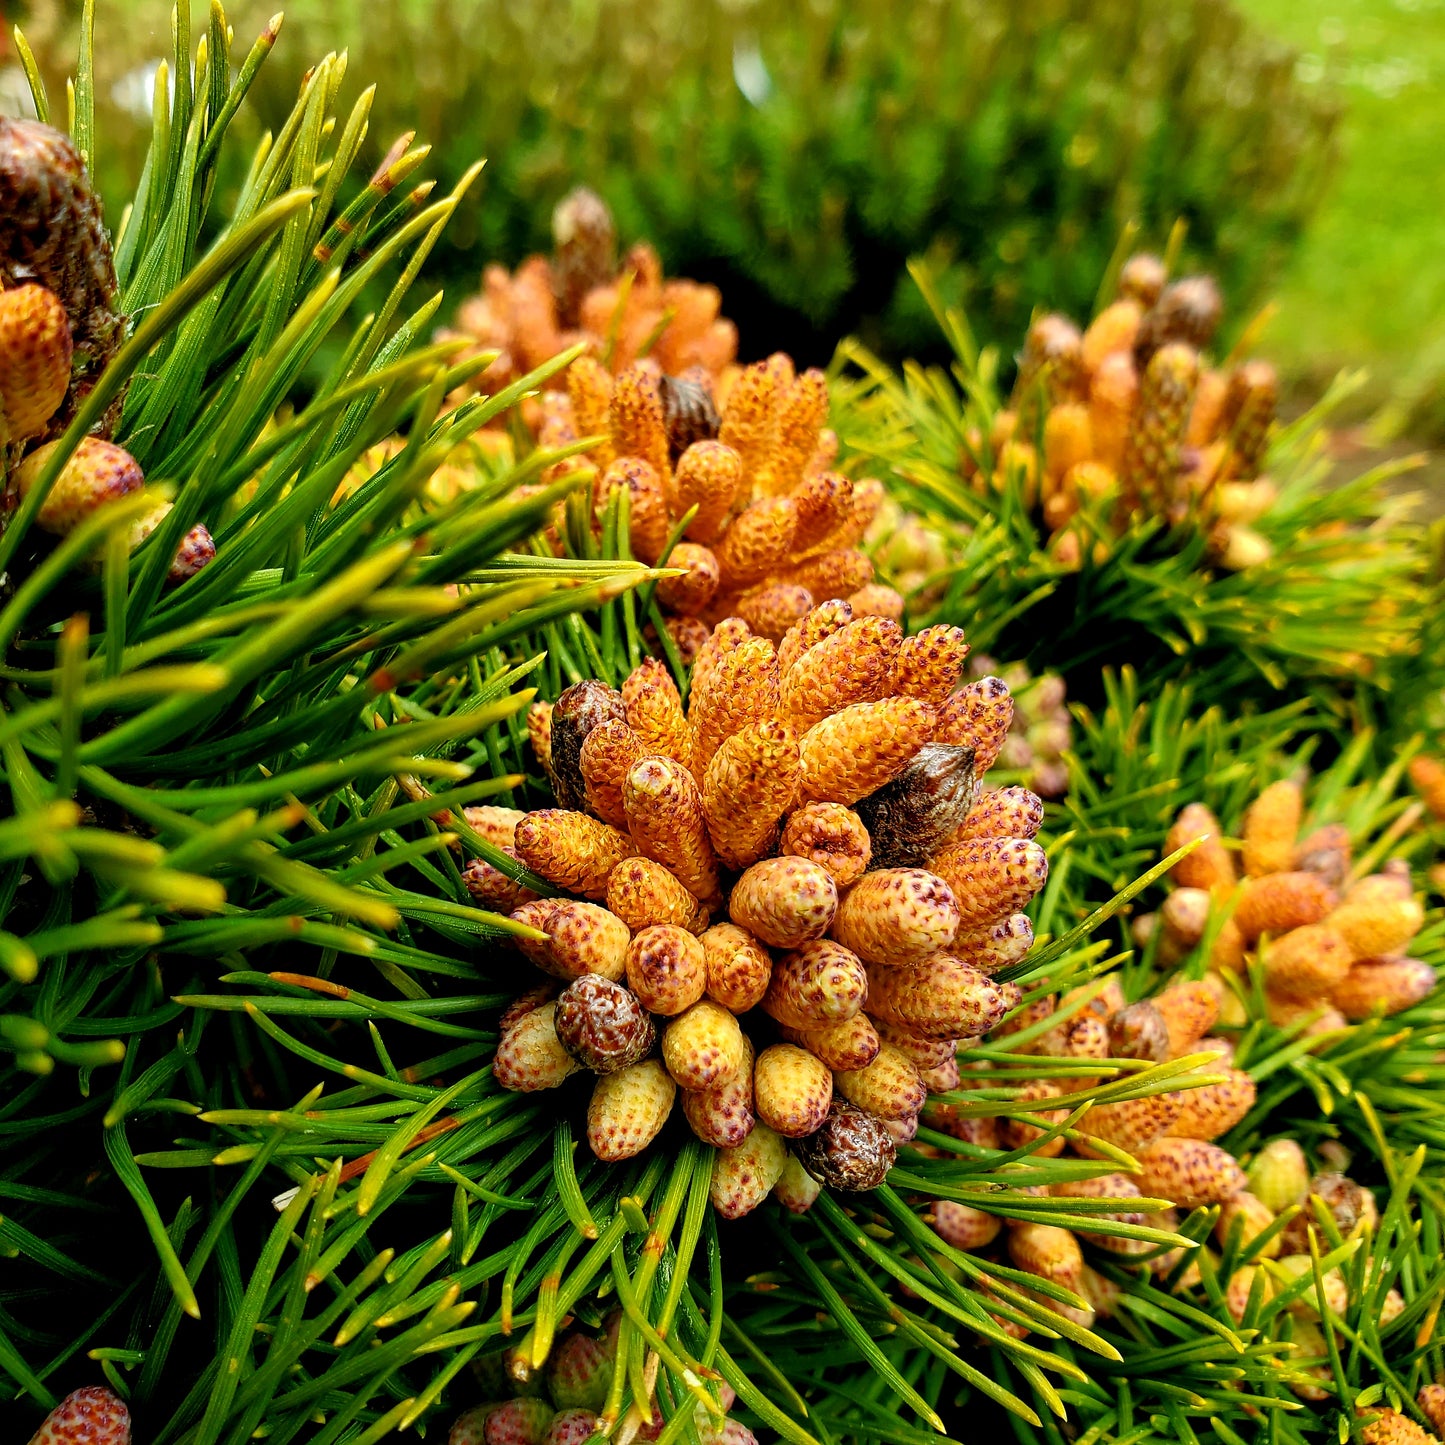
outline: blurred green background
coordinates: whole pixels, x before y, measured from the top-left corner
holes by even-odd
[[[1344,366],[1367,366],[1372,378],[1350,419],[1411,440],[1445,437],[1445,226],[1438,220],[1445,71],[1445,0],[1002,0],[810,0],[789,6],[742,0],[375,0],[362,5],[293,0],[259,99],[263,116],[284,115],[301,68],[330,48],[351,52],[351,91],[379,82],[369,142],[377,159],[398,132],[413,128],[436,145],[431,171],[447,182],[478,154],[489,158],[482,181],[432,263],[455,302],[492,258],[511,263],[546,244],[551,205],[574,183],[589,182],[614,206],[622,237],[654,239],[671,271],[717,282],[749,356],[784,346],[805,361],[823,361],[850,331],[891,355],[930,353],[937,341],[903,268],[909,256],[927,253],[980,332],[1014,347],[1035,305],[1085,312],[1124,224],[1137,219],[1144,243],[1160,245],[1176,216],[1189,222],[1186,262],[1217,270],[1237,329],[1266,298],[1281,303],[1265,344],[1303,397]],[[145,62],[169,46],[165,0],[100,0],[100,67],[112,102],[97,170],[108,195],[124,195],[137,167],[136,138],[154,79]],[[73,43],[73,17],[59,0],[30,0],[25,21],[59,96]],[[228,8],[241,55],[279,0],[235,0]]]

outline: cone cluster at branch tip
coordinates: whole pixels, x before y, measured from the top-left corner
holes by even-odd
[[[1395,859],[1367,876],[1354,876],[1350,832],[1340,823],[1306,828],[1303,791],[1298,781],[1287,779],[1268,785],[1244,814],[1238,853],[1225,843],[1219,821],[1200,803],[1182,809],[1165,842],[1169,853],[1198,837],[1207,839],[1171,871],[1175,889],[1158,913],[1138,921],[1136,934],[1159,931],[1158,959],[1170,966],[1207,942],[1210,968],[1206,980],[1230,1010],[1239,1011],[1237,983],[1256,967],[1262,974],[1268,1020],[1282,1028],[1301,1023],[1309,1034],[1326,1034],[1354,1020],[1397,1013],[1421,1001],[1435,985],[1435,968],[1407,954],[1424,921],[1424,908],[1413,892],[1408,864]]]
[[[69,138],[43,124],[0,117],[0,463],[5,473],[0,518],[2,528],[32,490],[63,443],[58,438],[124,337],[125,322],[116,309],[116,283],[110,248],[82,160]],[[146,481],[135,458],[108,438],[119,416],[118,401],[66,459],[35,516],[41,530],[63,538],[95,511],[143,488]],[[200,523],[184,536],[167,575],[175,583],[194,575],[214,557],[216,545]],[[173,504],[158,498],[128,526],[127,544],[132,551],[161,525]]]
[[[491,395],[574,345],[583,344],[589,357],[617,373],[647,355],[665,372],[679,376],[695,368],[713,380],[735,361],[738,337],[735,325],[721,315],[721,296],[715,287],[684,279],[666,279],[658,253],[644,241],[631,247],[619,265],[616,229],[608,207],[593,191],[577,187],[558,204],[552,218],[553,256],[531,256],[511,273],[499,265],[488,265],[482,277],[482,290],[461,303],[452,329],[441,336],[466,338],[478,352],[497,352],[496,358],[471,386]],[[700,402],[695,395],[675,398],[669,419],[684,430]]]
[[[588,1142],[601,1159],[626,1159],[652,1142],[677,1105],[697,1135],[719,1148],[712,1198],[720,1213],[735,1218],[780,1189],[790,1208],[807,1208],[820,1182],[851,1191],[876,1187],[892,1164],[897,1143],[912,1138],[931,1087],[952,1088],[951,1060],[959,1040],[983,1036],[1019,999],[1018,987],[989,976],[1026,955],[1033,933],[1023,909],[1047,879],[1047,858],[1033,838],[1043,817],[1039,798],[1021,788],[981,792],[979,782],[1006,740],[1013,700],[999,678],[964,681],[967,650],[960,628],[935,627],[905,641],[897,624],[830,600],[799,619],[775,645],[735,617],[717,624],[700,651],[686,710],[663,667],[648,661],[617,692],[582,682],[536,713],[532,735],[557,795],[582,804],[515,817],[503,845],[559,889],[582,897],[514,901],[500,882],[486,901],[548,936],[520,949],[564,988],[530,993],[505,1022],[493,1071],[504,1087],[527,1090],[559,1085],[581,1067],[598,1074],[588,1114]]]
[[[873,563],[859,545],[884,499],[881,482],[852,479],[832,469],[838,442],[827,426],[829,403],[826,379],[817,369],[797,373],[789,357],[780,353],[750,366],[727,365],[715,376],[697,365],[674,375],[654,353],[612,372],[590,355],[577,359],[565,373],[566,391],[543,393],[538,438],[543,447],[565,447],[598,435],[600,443],[543,471],[543,483],[581,472],[590,479],[593,528],[599,535],[609,506],[619,492],[626,493],[627,545],[636,559],[680,572],[659,582],[656,595],[672,642],[685,663],[694,661],[716,622],[740,618],[754,636],[780,646],[785,635],[824,599],[847,599],[854,615],[899,622],[905,605],[898,591],[875,581]],[[560,551],[563,517],[558,512],[551,535]]]
[[[1311,1174],[1302,1149],[1291,1139],[1276,1140],[1260,1149],[1246,1167],[1215,1140],[1240,1123],[1255,1105],[1256,1087],[1249,1075],[1233,1066],[1233,1045],[1209,1033],[1219,1021],[1219,996],[1207,985],[1178,981],[1150,999],[1126,1005],[1116,979],[1102,989],[1084,987],[1021,1009],[991,1034],[991,1042],[1048,1060],[1136,1058],[1159,1063],[1199,1053],[1211,1058],[1192,1073],[1223,1078],[1210,1084],[1184,1074],[1175,1090],[1114,1103],[1096,1104],[1081,1117],[1074,1140],[1046,1133],[1066,1120],[1068,1108],[1050,1106],[1067,1093],[1087,1094],[1095,1081],[1075,1076],[1037,1077],[1018,1089],[1015,1107],[1033,1118],[969,1116],[948,1098],[929,1102],[923,1121],[974,1146],[1012,1150],[1033,1145],[1033,1157],[1056,1157],[1069,1150],[1101,1161],[1099,1175],[1048,1187],[1054,1197],[1117,1201],[1118,1209],[1098,1215],[1099,1221],[1177,1229],[1182,1211],[1218,1205],[1215,1242],[1244,1250],[1273,1229],[1252,1255],[1258,1261],[1237,1269],[1227,1281],[1226,1305],[1240,1321],[1259,1273],[1266,1299],[1310,1269],[1310,1231],[1318,1228],[1316,1209],[1325,1209],[1345,1237],[1374,1231],[1379,1220],[1373,1194],[1338,1172]],[[953,1200],[933,1200],[927,1214],[940,1238],[957,1249],[1003,1257],[1013,1266],[1070,1289],[1089,1304],[1082,1312],[1041,1297],[1048,1307],[1085,1326],[1112,1313],[1119,1288],[1089,1263],[1091,1249],[1116,1266],[1134,1268],[1183,1290],[1200,1282],[1197,1251],[1161,1250],[1147,1241],[1006,1218],[988,1211],[983,1193],[977,1207]],[[1337,1269],[1326,1274],[1326,1306],[1339,1314],[1348,1303],[1344,1278]],[[1139,1165],[1137,1173],[1110,1171],[1102,1145],[1125,1149]],[[974,1065],[955,1073],[955,1090],[989,1086]],[[1306,1324],[1320,1314],[1312,1291],[1290,1308]],[[1131,1200],[1163,1199],[1175,1206],[1162,1214],[1131,1207]],[[1390,1318],[1405,1308],[1399,1292],[1390,1289],[1382,1302]],[[1027,1332],[1017,1321],[994,1316],[1013,1335]],[[1027,1028],[1022,1043],[1010,1040]]]
[[[1263,470],[1280,389],[1275,371],[1267,361],[1235,358],[1212,365],[1209,351],[1222,317],[1222,298],[1211,276],[1188,276],[1169,282],[1158,258],[1142,254],[1129,258],[1120,274],[1116,298],[1082,330],[1068,317],[1051,312],[1032,323],[1019,354],[1017,380],[1007,406],[994,415],[988,436],[978,430],[961,462],[966,479],[982,494],[1019,478],[1027,506],[1040,509],[1051,552],[1065,565],[1079,566],[1086,548],[1104,549],[1140,515],[1203,528],[1214,562],[1233,571],[1267,561],[1271,545],[1252,525],[1273,505],[1277,490]]]
[[[584,1445],[598,1434],[618,1429],[618,1438],[641,1441],[657,1440],[666,1424],[655,1393],[648,1402],[647,1420],[635,1403],[622,1421],[610,1420],[604,1413],[618,1360],[620,1312],[608,1316],[596,1333],[576,1327],[561,1333],[549,1355],[545,1373],[536,1373],[512,1350],[497,1351],[474,1360],[470,1373],[484,1401],[465,1410],[452,1424],[445,1445]],[[756,1437],[744,1424],[727,1416],[736,1397],[725,1381],[719,1385],[716,1411],[697,1401],[692,1407],[697,1436],[708,1445],[757,1445]]]

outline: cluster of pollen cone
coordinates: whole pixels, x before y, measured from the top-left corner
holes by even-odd
[[[1220,1021],[1219,991],[1206,982],[1172,982],[1153,997],[1127,1005],[1114,979],[1101,991],[1085,988],[1022,1009],[992,1036],[1015,1052],[1040,1056],[1041,1075],[1016,1091],[1021,1113],[1002,1119],[967,1112],[967,1092],[929,1104],[926,1121],[972,1146],[1007,1150],[1029,1148],[1040,1158],[1066,1153],[1106,1161],[1123,1149],[1135,1167],[1027,1190],[1116,1208],[1094,1214],[1100,1223],[1178,1228],[1182,1214],[1197,1208],[1214,1209],[1214,1242],[1241,1263],[1226,1280],[1225,1307],[1240,1321],[1253,1300],[1267,1300],[1312,1271],[1309,1234],[1324,1209],[1345,1238],[1373,1229],[1378,1219],[1372,1194],[1335,1168],[1312,1175],[1302,1150],[1293,1140],[1274,1140],[1243,1161],[1215,1142],[1244,1119],[1256,1103],[1256,1086],[1248,1073],[1234,1067],[1232,1042],[1210,1032]],[[1179,1291],[1200,1283],[1200,1253],[1210,1245],[1162,1250],[1150,1241],[1106,1232],[1080,1232],[1046,1223],[1004,1218],[959,1200],[934,1200],[927,1213],[940,1238],[957,1249],[1004,1258],[1015,1267],[1070,1290],[1087,1304],[1082,1312],[1048,1300],[1049,1307],[1082,1324],[1112,1314],[1122,1287],[1100,1264],[1144,1271]],[[1068,1135],[1055,1132],[1070,1112],[1052,1105],[1066,1093],[1087,1093],[1096,1081],[1073,1074],[1056,1082],[1046,1075],[1048,1058],[1198,1062],[1167,1091],[1091,1107]],[[1307,1290],[1292,1305],[1294,1337],[1304,1358],[1326,1352],[1318,1333],[1319,1301]],[[1341,1315],[1349,1302],[1340,1270],[1325,1275],[1326,1307]],[[1016,1334],[1028,1329],[1018,1318],[1000,1313],[999,1322]],[[1392,1290],[1385,1300],[1386,1313],[1399,1314],[1404,1301]],[[1159,1214],[1157,1200],[1172,1206]]]
[[[873,563],[859,544],[884,498],[881,482],[853,480],[829,468],[838,444],[827,425],[829,402],[825,376],[818,370],[797,371],[781,352],[760,363],[728,368],[715,380],[699,367],[673,376],[648,357],[613,375],[591,357],[580,358],[568,369],[566,393],[544,393],[540,441],[556,447],[600,436],[581,464],[592,472],[592,498],[598,526],[615,492],[626,492],[629,548],[637,559],[678,571],[657,586],[667,628],[684,662],[695,658],[716,622],[732,616],[745,620],[753,633],[776,644],[823,599],[845,598],[856,613],[901,619],[904,601],[896,590],[875,583]],[[559,473],[577,467],[578,462],[557,463]]]
[[[979,784],[1006,737],[1013,703],[998,678],[963,682],[967,648],[961,629],[940,625],[905,639],[898,624],[833,599],[811,610],[775,644],[736,616],[718,623],[698,652],[686,710],[663,664],[648,659],[617,690],[583,681],[532,713],[533,737],[560,804],[534,813],[472,809],[473,824],[568,897],[532,898],[482,859],[466,875],[474,897],[536,930],[520,949],[550,980],[526,991],[504,1018],[494,1074],[509,1089],[553,1088],[583,1068],[597,1075],[588,1112],[588,1142],[602,1160],[634,1156],[658,1134],[677,1105],[697,1136],[719,1148],[713,1202],[728,1217],[748,1212],[774,1187],[791,1207],[807,1208],[820,1183],[857,1191],[875,1187],[891,1168],[897,1142],[912,1138],[929,1093],[957,1087],[957,1044],[991,1030],[1021,998],[1016,986],[990,977],[1028,952],[1033,929],[1021,911],[1047,879],[1039,798],[1021,787],[981,792]]]
[[[696,370],[714,380],[735,362],[738,338],[734,324],[720,315],[721,298],[717,288],[685,279],[665,278],[656,249],[642,241],[631,247],[619,266],[615,224],[607,205],[592,191],[579,187],[563,198],[552,215],[553,255],[528,257],[513,273],[496,264],[486,267],[480,292],[461,303],[454,330],[442,334],[467,340],[478,352],[495,353],[495,358],[473,385],[492,394],[575,345],[583,345],[591,358],[617,372],[646,356],[668,373]]]
[[[41,123],[0,118],[0,461],[4,474],[0,524],[7,520],[41,478],[60,443],[58,439],[120,343],[125,321],[115,310],[116,286],[110,247],[82,160],[69,138]],[[40,529],[62,538],[102,506],[143,489],[146,481],[135,458],[107,438],[117,418],[114,406],[68,458],[35,516]],[[197,525],[185,536],[168,574],[176,582],[192,575],[214,557],[214,544],[206,528]],[[132,551],[159,526],[172,505],[158,498],[130,525],[129,542]]]
[[[667,1424],[653,1397],[646,1420],[635,1404],[621,1421],[607,1416],[606,1403],[618,1359],[621,1310],[607,1316],[596,1333],[575,1326],[560,1335],[548,1356],[545,1372],[536,1372],[521,1390],[509,1367],[511,1350],[496,1351],[475,1361],[471,1370],[484,1393],[484,1402],[466,1411],[453,1422],[446,1445],[582,1445],[601,1436],[628,1442],[658,1440]],[[720,1383],[719,1415],[696,1402],[690,1418],[700,1445],[757,1445],[757,1438],[747,1426],[727,1414],[736,1398],[730,1386]]]
[[[1083,330],[1063,314],[1047,313],[1029,327],[1010,404],[994,416],[988,451],[995,464],[989,473],[964,460],[975,487],[982,491],[1021,474],[1030,506],[1039,505],[1052,550],[1063,561],[1077,565],[1087,549],[1102,549],[1138,515],[1163,517],[1171,526],[1190,520],[1207,530],[1212,554],[1223,566],[1236,570],[1267,560],[1270,544],[1249,525],[1267,512],[1277,491],[1262,469],[1278,398],[1278,380],[1272,365],[1256,358],[1212,366],[1208,352],[1221,320],[1222,302],[1216,282],[1206,274],[1169,281],[1163,262],[1143,253],[1128,259],[1120,273],[1117,298]]]
[[[1406,955],[1424,920],[1424,907],[1414,895],[1408,865],[1394,860],[1377,872],[1354,877],[1350,834],[1342,824],[1327,824],[1302,836],[1303,796],[1299,782],[1289,778],[1269,785],[1245,812],[1238,853],[1223,842],[1221,826],[1207,808],[1193,803],[1182,810],[1165,844],[1169,852],[1199,837],[1205,840],[1172,869],[1176,887],[1145,929],[1159,929],[1159,958],[1171,963],[1206,943],[1209,968],[1206,978],[1237,1022],[1244,1022],[1231,981],[1259,974],[1270,1021],[1282,1027],[1300,1023],[1313,1033],[1327,1033],[1376,1014],[1392,1015],[1421,1001],[1435,985],[1435,969]]]

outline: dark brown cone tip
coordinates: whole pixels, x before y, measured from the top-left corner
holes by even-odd
[[[664,375],[660,380],[660,394],[671,457],[674,464],[693,442],[716,439],[720,426],[720,418],[709,388],[701,382],[682,377]]]
[[[896,1145],[879,1119],[854,1105],[835,1098],[823,1125],[814,1133],[793,1143],[800,1162],[812,1175],[826,1185],[842,1191],[863,1192],[877,1188],[885,1180],[897,1157]]]
[[[871,869],[923,866],[962,823],[977,801],[980,786],[974,770],[975,749],[970,746],[933,743],[923,746],[900,776],[856,804],[856,810],[867,828],[872,846]]]
[[[626,986],[590,973],[574,981],[557,999],[554,1025],[559,1040],[570,1055],[595,1073],[607,1075],[644,1059],[656,1043],[656,1026],[635,995]]]
[[[1153,1003],[1146,1000],[1129,1005],[1117,1012],[1110,1023],[1110,1057],[1163,1062],[1168,1056],[1170,1045],[1168,1031],[1163,1015]]]
[[[553,709],[551,724],[551,755],[555,790],[559,808],[584,812],[586,794],[580,764],[582,746],[591,731],[604,722],[614,720],[625,723],[625,710],[620,692],[594,680],[584,680],[566,689],[559,697]]]
[[[104,227],[102,210],[78,150],[66,135],[40,122],[0,117],[0,284],[7,288],[33,280],[58,296],[70,321],[74,353],[72,386],[41,441],[60,436],[124,339],[125,319],[118,306],[118,288],[110,242]],[[118,396],[95,431],[108,438],[119,416],[123,396]]]

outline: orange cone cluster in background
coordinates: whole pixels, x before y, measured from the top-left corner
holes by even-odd
[[[829,404],[825,377],[816,369],[797,374],[789,358],[779,353],[763,362],[730,370],[716,383],[700,368],[671,376],[649,359],[625,368],[614,377],[595,359],[582,357],[567,370],[567,394],[545,393],[540,442],[559,447],[592,437],[604,438],[586,453],[597,527],[614,493],[627,492],[630,551],[640,560],[680,570],[657,587],[669,631],[684,661],[693,661],[715,622],[739,618],[754,636],[776,645],[824,599],[846,599],[854,615],[867,614],[897,622],[904,612],[901,594],[875,583],[873,563],[859,545],[884,496],[881,482],[853,480],[830,468],[837,442],[826,426]],[[557,463],[558,473],[576,468],[578,462]]]
[[[505,1019],[494,1071],[505,1088],[553,1088],[584,1068],[597,1074],[588,1114],[588,1142],[601,1159],[629,1158],[653,1140],[677,1107],[697,1135],[719,1147],[712,1200],[728,1218],[748,1212],[773,1190],[792,1208],[807,1208],[821,1184],[855,1190],[876,1187],[893,1163],[896,1143],[912,1138],[930,1091],[956,1087],[958,1041],[983,1036],[1019,1001],[1018,987],[990,975],[1027,954],[1033,933],[1023,909],[1047,879],[1047,857],[1033,838],[1043,817],[1040,799],[1020,787],[981,793],[978,782],[1007,738],[1013,699],[998,678],[964,681],[967,647],[961,629],[937,626],[906,640],[897,624],[832,599],[799,618],[776,643],[733,616],[717,624],[700,647],[686,710],[663,665],[649,659],[617,690],[582,682],[534,713],[533,738],[562,807],[522,815],[489,809],[490,837],[571,898],[527,898],[497,869],[469,871],[475,897],[539,931],[521,952],[557,983],[524,995]]]
[[[1282,1027],[1307,1019],[1310,1032],[1325,1032],[1374,1014],[1394,1014],[1422,1000],[1435,985],[1435,969],[1408,956],[1409,945],[1424,924],[1424,907],[1413,894],[1408,866],[1396,861],[1365,877],[1352,876],[1352,838],[1342,824],[1325,825],[1301,837],[1304,802],[1300,783],[1286,778],[1267,787],[1244,814],[1241,849],[1237,853],[1225,844],[1218,820],[1200,803],[1183,808],[1168,837],[1169,852],[1200,836],[1207,840],[1173,868],[1176,888],[1149,926],[1160,929],[1160,961],[1174,963],[1208,940],[1211,983],[1224,999],[1234,1002],[1228,979],[1252,968],[1260,970],[1269,1019]]]
[[[1112,533],[1125,530],[1138,515],[1162,517],[1171,526],[1191,520],[1207,530],[1212,556],[1233,571],[1267,560],[1270,544],[1251,525],[1272,506],[1277,491],[1262,469],[1279,396],[1275,368],[1261,360],[1230,358],[1214,365],[1208,352],[1222,318],[1222,298],[1211,276],[1189,276],[1170,282],[1159,258],[1142,254],[1129,258],[1120,274],[1116,298],[1083,331],[1066,316],[1051,312],[1032,323],[1020,355],[1017,379],[1008,407],[995,414],[990,437],[977,436],[975,454],[990,463],[985,470],[970,457],[964,467],[977,490],[1001,487],[1010,476],[1021,476],[1028,505],[1040,506],[1051,549],[1064,562],[1080,560],[1084,546],[1097,545],[1100,519]]]
[[[511,274],[499,264],[486,267],[481,291],[460,305],[453,330],[442,334],[468,339],[479,352],[497,352],[496,358],[472,386],[492,394],[578,343],[586,346],[589,357],[617,372],[646,357],[665,372],[680,374],[695,368],[713,380],[736,360],[737,328],[720,314],[721,298],[717,288],[684,279],[665,279],[657,252],[644,241],[631,247],[619,267],[614,220],[600,196],[580,187],[561,200],[553,215],[554,254],[528,258]]]

